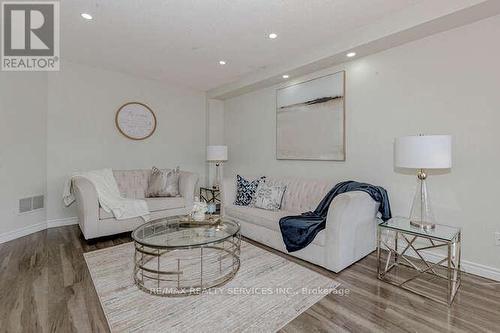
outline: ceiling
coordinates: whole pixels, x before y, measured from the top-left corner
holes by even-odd
[[[61,0],[61,55],[64,59],[89,65],[128,73],[142,77],[170,82],[205,91],[247,78],[257,73],[283,69],[285,64],[293,65],[306,56],[320,58],[334,46],[356,46],[355,40],[349,41],[352,31],[369,30],[371,26],[377,26],[381,34],[394,32],[389,25],[404,20],[404,14],[413,13],[421,19],[429,19],[422,14],[437,15],[448,10],[454,10],[457,5],[465,6],[481,2],[480,0],[439,0],[440,5],[434,0],[220,0]],[[94,18],[91,22],[80,18],[83,12],[90,13]],[[270,32],[278,33],[278,38],[272,40],[267,37]],[[228,61],[225,66],[218,65],[219,60]]]

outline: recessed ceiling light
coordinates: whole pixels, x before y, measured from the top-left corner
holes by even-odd
[[[346,56],[350,58],[351,57],[357,56],[356,55],[356,53],[354,52],[349,52],[351,53],[347,53]]]
[[[90,14],[86,13],[82,13],[81,15],[84,19],[88,20],[92,20],[93,18]]]
[[[282,75],[283,80],[284,79],[288,79],[289,77],[289,75],[285,74],[286,75]]]
[[[220,60],[219,63],[221,65],[225,65],[226,63],[226,61],[222,60]]]
[[[271,33],[267,36],[271,39],[274,39],[278,37],[279,36],[275,33]]]

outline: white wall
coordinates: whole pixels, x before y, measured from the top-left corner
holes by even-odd
[[[45,222],[45,210],[39,210],[28,213],[18,214],[19,205],[18,199],[46,193],[46,152],[45,148],[46,138],[47,88],[47,73],[0,72],[0,242],[11,239],[23,234],[42,229]]]
[[[207,104],[207,145],[224,145],[224,102],[220,100],[212,99],[208,99]],[[216,170],[215,163],[207,163],[208,177],[206,186],[212,185],[216,174]]]
[[[394,215],[408,215],[416,181],[413,173],[402,174],[393,170],[393,141],[395,137],[422,133],[431,134],[452,134],[454,141],[453,169],[448,173],[431,172],[428,180],[436,217],[442,223],[463,227],[463,260],[500,269],[500,247],[495,246],[493,233],[500,230],[498,214],[500,155],[500,92],[500,42],[500,16],[436,35],[348,63],[343,66],[315,73],[293,81],[301,81],[346,69],[346,132],[347,162],[279,161],[275,159],[275,90],[277,86],[248,93],[225,101],[225,141],[231,150],[225,173],[288,175],[314,178],[353,179],[383,186],[389,191]]]
[[[205,93],[173,85],[72,63],[64,62],[59,73],[40,73],[0,72],[0,238],[0,243],[45,228],[47,220],[52,221],[76,216],[74,206],[67,208],[62,204],[62,191],[64,180],[74,172],[106,167],[124,169],[179,166],[183,169],[199,173],[201,185],[206,183],[205,150],[207,138]],[[128,140],[115,129],[114,116],[118,107],[129,101],[139,101],[151,106],[157,117],[157,129],[153,136],[143,141]],[[46,209],[18,215],[18,199],[40,194],[45,195]]]
[[[124,74],[94,68],[72,63],[64,62],[60,72],[49,74],[49,101],[47,151],[47,183],[49,199],[47,209],[47,219],[52,220],[76,216],[73,206],[69,208],[63,207],[62,198],[63,182],[74,172],[107,167],[119,169],[150,168],[154,166],[169,168],[179,165],[181,169],[196,172],[200,175],[200,185],[205,182],[206,105],[204,93],[159,82],[137,78]],[[114,124],[115,113],[120,106],[129,101],[143,102],[152,108],[157,118],[157,128],[152,137],[142,141],[135,141],[128,139],[119,133]]]

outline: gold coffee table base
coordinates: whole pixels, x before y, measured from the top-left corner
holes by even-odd
[[[164,249],[140,244],[135,241],[134,274],[134,279],[137,286],[142,290],[152,295],[165,296],[183,296],[199,294],[208,289],[223,285],[233,278],[239,269],[240,265],[240,255],[241,235],[237,233],[231,237],[218,242],[201,245]]]

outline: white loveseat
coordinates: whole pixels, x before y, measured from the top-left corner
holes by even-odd
[[[151,170],[146,169],[144,170],[112,170],[121,194],[125,197],[130,198],[144,199],[148,206],[150,213],[150,218],[154,219],[184,214],[188,214],[191,210],[193,205],[195,191],[199,177],[195,173],[180,171],[179,185],[180,197],[150,198],[145,198],[145,194],[148,186],[148,180]],[[97,193],[93,184],[85,178],[81,177],[73,177],[73,189],[76,199],[79,223],[80,228],[85,238],[88,239],[130,231],[145,222],[141,217],[122,220],[116,220],[111,213],[104,211],[100,206],[98,200]]]
[[[223,215],[234,219],[241,224],[241,234],[246,237],[285,253],[292,255],[333,271],[338,272],[374,251],[376,247],[376,234],[378,203],[371,198],[367,193],[359,191],[348,192],[339,195],[332,201],[327,215],[326,228],[317,234],[314,240],[305,248],[295,252],[288,253],[284,245],[279,225],[279,218],[289,215],[295,215],[308,211],[314,210],[324,196],[337,182],[291,178],[267,178],[271,181],[277,181],[287,186],[280,211],[271,211],[245,206],[234,205],[236,193],[236,178],[224,178],[223,183]],[[255,177],[244,177],[248,179],[255,179]]]

